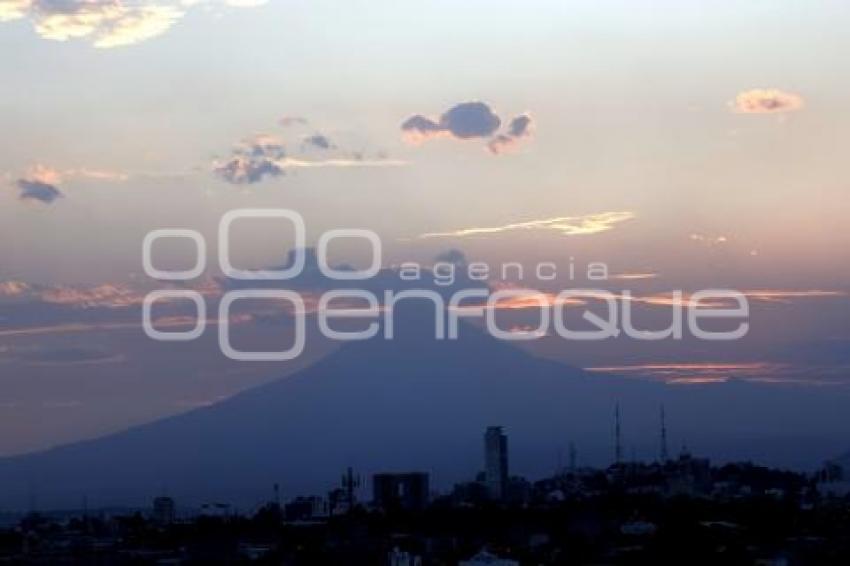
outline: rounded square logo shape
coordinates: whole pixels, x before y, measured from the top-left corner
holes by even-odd
[[[143,328],[149,338],[160,341],[191,341],[200,337],[204,332],[206,325],[206,304],[202,295],[194,290],[157,290],[149,293],[144,299],[142,308]],[[155,302],[159,300],[170,300],[173,299],[188,299],[195,303],[197,314],[197,321],[195,327],[189,332],[167,332],[158,330],[154,327],[152,319],[152,309]]]
[[[305,262],[306,227],[302,216],[294,211],[286,209],[238,209],[230,211],[223,215],[219,224],[218,239],[218,250],[220,267],[225,276],[233,279],[244,280],[287,280],[299,276],[304,268]],[[232,224],[237,220],[246,219],[284,219],[290,221],[294,228],[295,240],[293,244],[293,264],[283,269],[273,270],[258,270],[240,269],[233,266],[230,260],[230,233]]]
[[[328,278],[336,280],[363,280],[371,278],[378,274],[381,268],[382,254],[381,240],[375,232],[362,229],[332,229],[321,234],[317,246],[317,260],[321,273]],[[328,262],[328,249],[330,242],[335,239],[361,239],[369,241],[372,252],[372,259],[369,268],[364,270],[339,270],[331,268]]]
[[[142,263],[145,274],[152,279],[171,281],[182,281],[195,279],[201,276],[206,268],[206,241],[199,232],[188,229],[158,229],[150,232],[145,236],[143,243]],[[176,239],[180,238],[192,240],[195,244],[197,256],[195,265],[192,269],[180,271],[165,271],[157,269],[153,264],[152,253],[154,243],[158,240],[171,238]]]
[[[223,296],[219,308],[219,345],[223,354],[229,358],[238,361],[253,361],[270,362],[287,361],[297,358],[304,350],[306,338],[306,320],[305,305],[302,296],[294,291],[274,289],[250,289],[248,290],[230,291]],[[230,311],[233,303],[243,299],[280,299],[291,302],[294,307],[295,335],[294,342],[290,349],[276,352],[248,352],[234,349],[230,341]]]

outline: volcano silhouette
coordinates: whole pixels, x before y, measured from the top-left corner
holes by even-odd
[[[726,457],[766,457],[780,463],[842,450],[847,431],[846,396],[828,405],[818,396],[821,420],[804,430],[793,421],[806,396],[780,389],[744,384],[680,387],[591,375],[578,369],[535,357],[472,326],[462,326],[459,340],[434,340],[433,313],[400,312],[395,338],[348,343],[304,371],[244,392],[211,406],[100,438],[0,461],[0,506],[23,509],[36,492],[40,507],[75,507],[86,496],[90,505],[144,504],[164,490],[182,502],[225,501],[248,505],[270,498],[273,484],[279,483],[285,496],[324,492],[336,485],[341,471],[351,465],[363,474],[392,470],[430,471],[433,485],[443,489],[453,482],[473,478],[483,465],[482,433],[487,425],[503,425],[509,437],[511,472],[537,476],[554,472],[561,451],[575,441],[581,463],[608,464],[613,444],[612,413],[616,402],[623,408],[626,454],[634,446],[649,458],[655,451],[658,404],[666,402],[673,443],[687,435],[696,447]]]

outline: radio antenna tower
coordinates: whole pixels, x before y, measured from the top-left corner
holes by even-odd
[[[615,404],[615,464],[619,464],[622,463],[622,446],[621,427],[621,423],[619,403]]]
[[[666,421],[665,408],[662,403],[660,410],[660,459],[663,464],[669,460]]]

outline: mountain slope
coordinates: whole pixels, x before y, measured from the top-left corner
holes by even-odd
[[[481,436],[486,425],[503,424],[510,438],[511,470],[533,476],[552,472],[569,441],[576,441],[583,463],[607,464],[612,442],[612,415],[615,401],[622,405],[626,454],[634,447],[642,457],[655,455],[658,405],[665,402],[671,429],[671,450],[686,439],[697,452],[730,458],[753,456],[769,463],[817,465],[820,455],[840,451],[848,430],[846,395],[733,383],[723,385],[676,387],[595,376],[567,366],[535,358],[510,344],[493,339],[473,327],[463,327],[459,341],[434,341],[420,317],[409,317],[399,326],[401,333],[394,341],[374,340],[349,344],[300,373],[248,391],[217,404],[100,439],[69,445],[40,453],[0,460],[0,507],[23,508],[35,493],[40,507],[77,506],[85,495],[91,504],[143,504],[164,489],[184,502],[224,500],[251,504],[269,496],[273,482],[280,482],[284,495],[321,492],[334,485],[342,468],[351,464],[365,474],[382,470],[429,470],[438,488],[473,476],[482,466]],[[819,407],[816,420],[797,416],[812,413],[810,405]]]

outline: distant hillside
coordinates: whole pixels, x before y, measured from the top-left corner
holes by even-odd
[[[817,389],[787,388],[736,383],[705,386],[667,386],[585,374],[580,370],[537,358],[468,326],[457,341],[434,341],[428,323],[411,311],[400,318],[396,340],[350,343],[304,371],[205,408],[92,441],[78,443],[35,454],[0,460],[0,507],[25,508],[33,496],[41,507],[78,506],[85,495],[90,505],[143,504],[164,490],[186,503],[219,500],[253,504],[270,496],[272,483],[279,482],[284,496],[323,492],[337,483],[341,469],[351,464],[364,474],[381,470],[430,470],[437,488],[473,476],[482,466],[481,434],[488,424],[504,425],[509,436],[512,472],[535,476],[551,473],[571,440],[576,443],[582,463],[606,464],[612,452],[612,412],[616,401],[622,406],[625,453],[651,458],[657,451],[657,416],[660,403],[666,403],[673,454],[685,440],[694,452],[729,459],[752,457],[769,464],[815,467],[825,453],[841,451],[850,431],[847,394]]]

